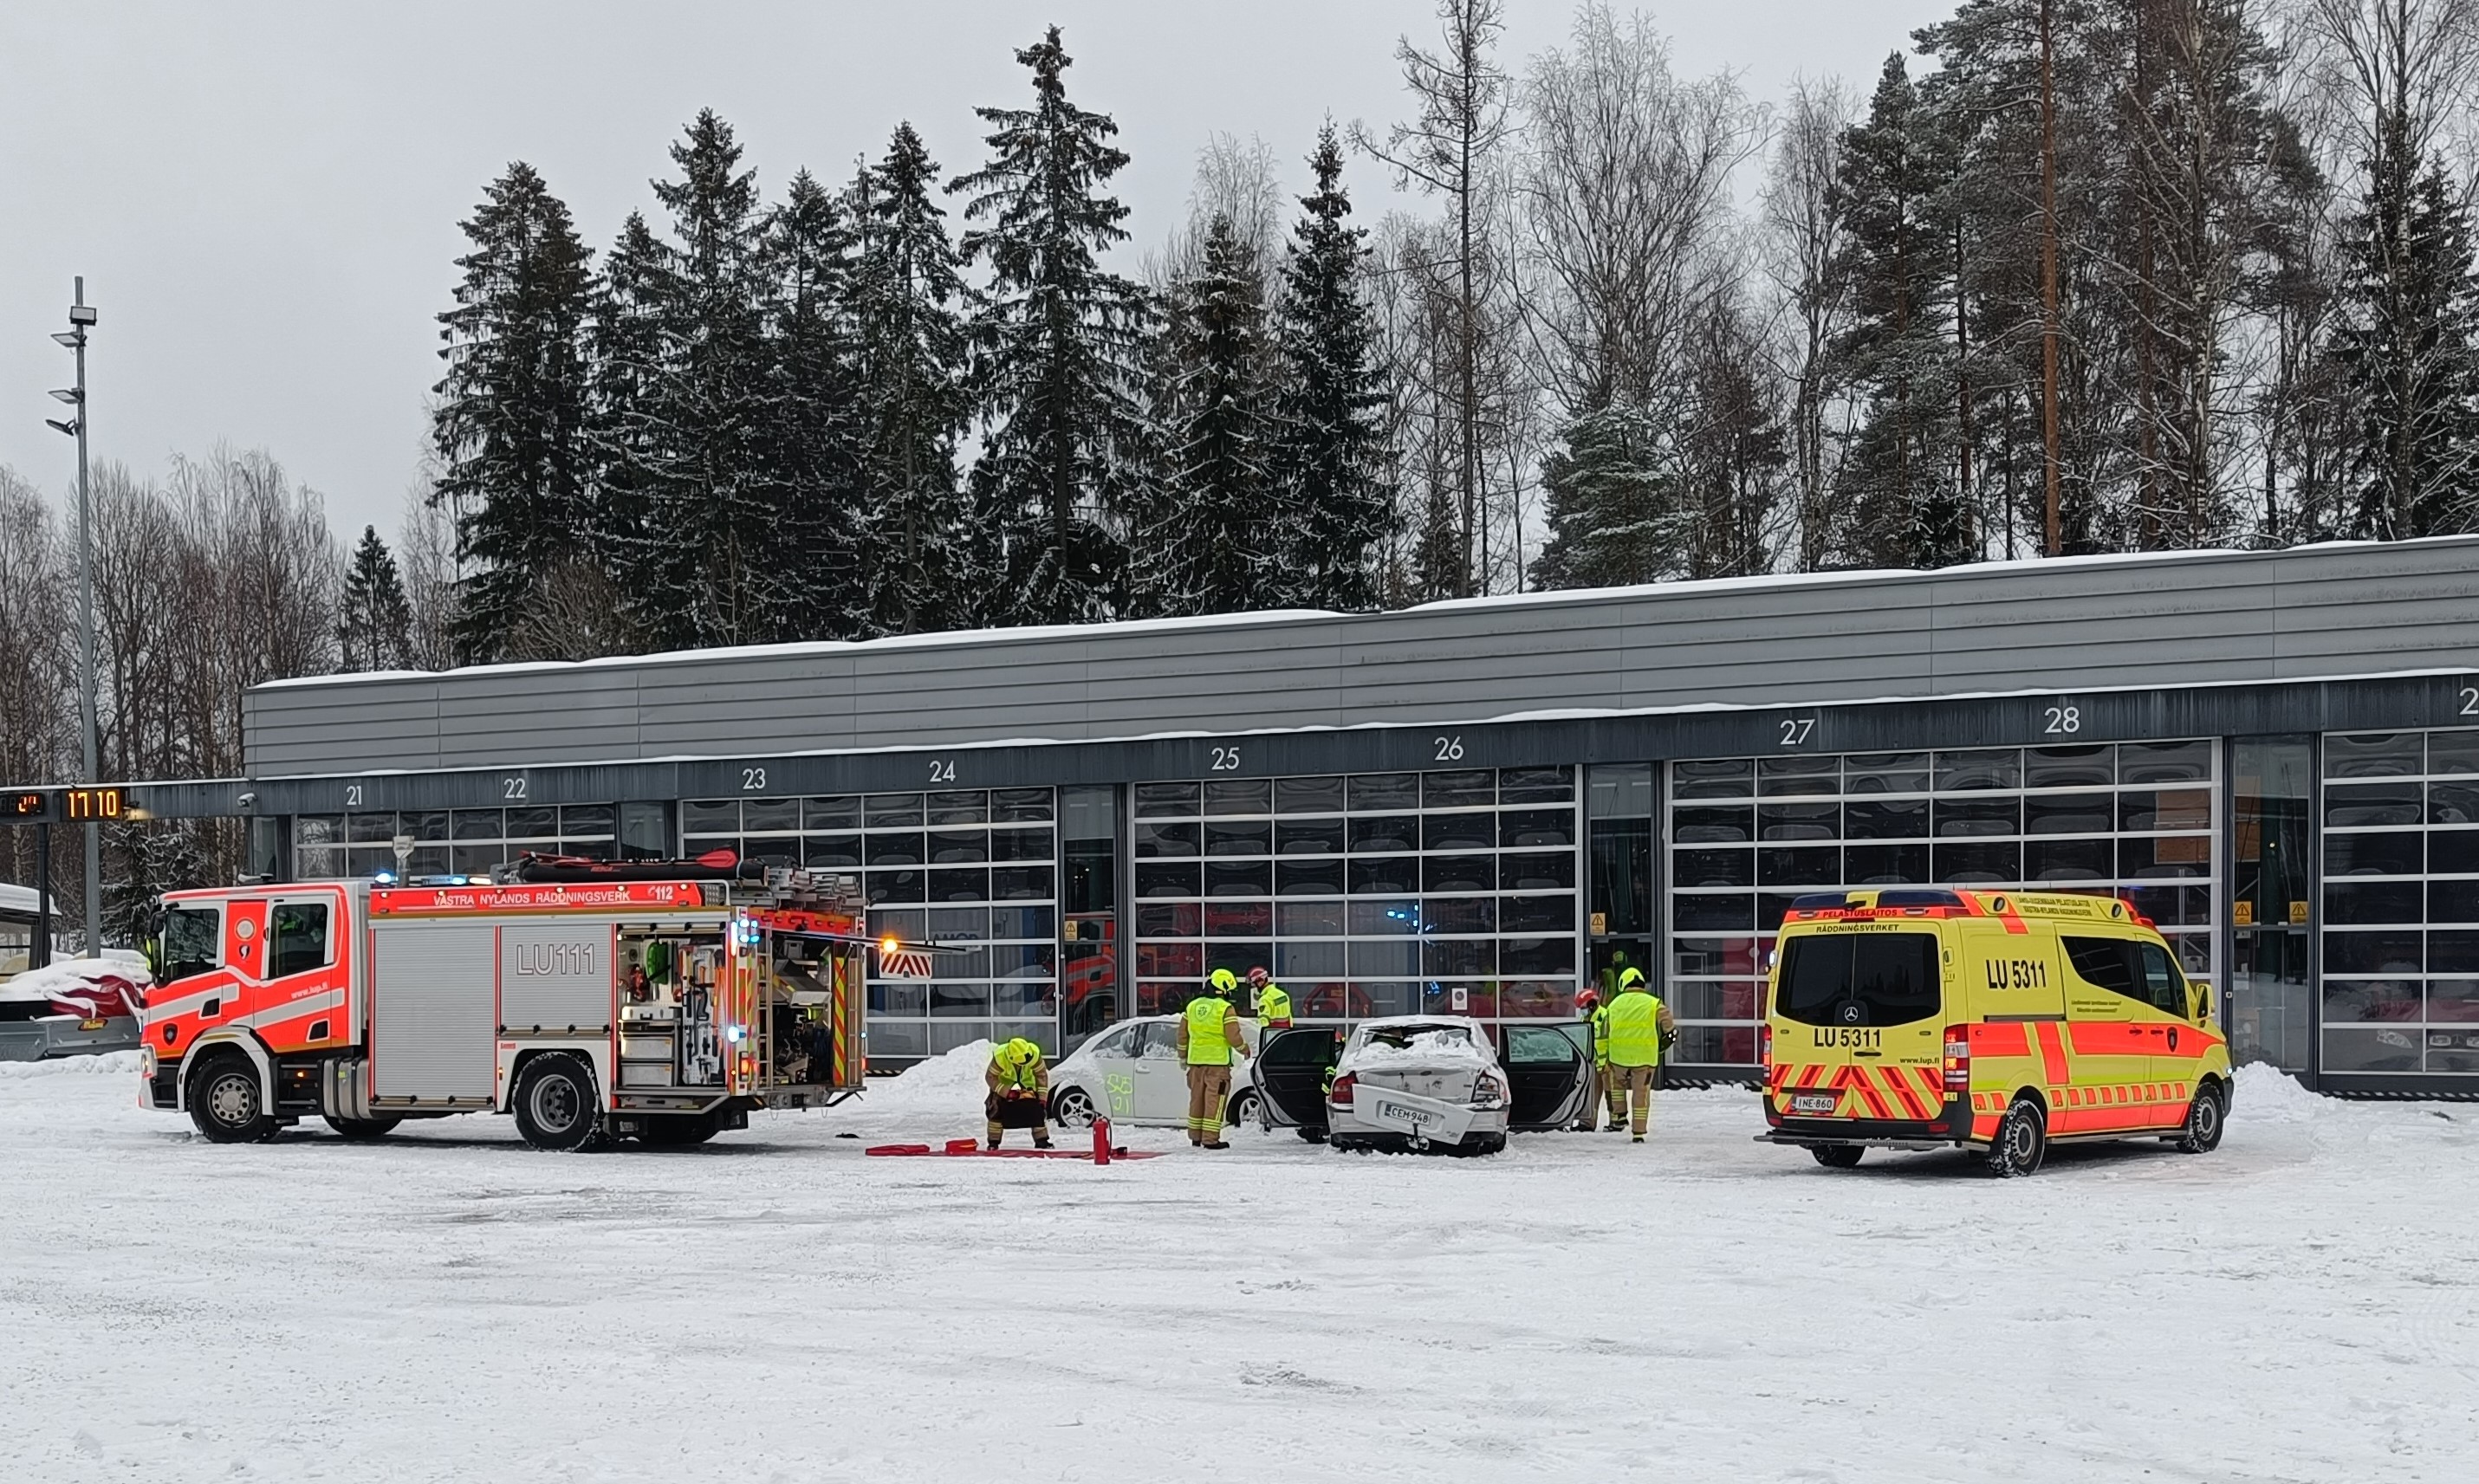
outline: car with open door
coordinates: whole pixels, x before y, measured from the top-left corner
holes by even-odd
[[[1340,1148],[1431,1149],[1484,1153],[1501,1149],[1509,1133],[1558,1129],[1579,1117],[1591,1089],[1590,1028],[1582,1023],[1503,1024],[1495,1042],[1488,1028],[1464,1016],[1417,1015],[1371,1019],[1344,1034],[1331,1027],[1301,1027],[1271,1033],[1264,1040],[1250,1073],[1266,1127],[1295,1127],[1305,1138],[1325,1139]]]
[[[1051,1070],[1051,1113],[1053,1120],[1067,1127],[1087,1127],[1097,1115],[1109,1117],[1114,1125],[1187,1127],[1188,1091],[1185,1063],[1177,1043],[1180,1015],[1136,1017],[1110,1027],[1062,1059]],[[1250,1083],[1246,1064],[1234,1065],[1233,1087],[1224,1112],[1227,1124],[1257,1122],[1260,1094]],[[1240,1019],[1244,1038],[1253,1049],[1260,1041],[1258,1021]]]

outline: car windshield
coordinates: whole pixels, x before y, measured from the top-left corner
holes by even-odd
[[[1814,1025],[1893,1026],[1935,1016],[1941,1006],[1936,936],[1929,932],[1800,936],[1787,945],[1780,973],[1777,1003],[1780,1013],[1791,1020]]]

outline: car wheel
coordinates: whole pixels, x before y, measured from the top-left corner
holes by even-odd
[[[1325,1128],[1314,1126],[1302,1126],[1294,1130],[1298,1138],[1304,1141],[1315,1143],[1321,1143],[1327,1141],[1328,1135]]]
[[[721,1120],[711,1113],[681,1115],[650,1115],[645,1119],[638,1137],[641,1142],[651,1147],[690,1147],[708,1141],[721,1130]]]
[[[2000,1179],[2035,1173],[2045,1158],[2045,1117],[2037,1102],[2027,1096],[2016,1098],[2001,1121],[1985,1159],[1988,1170]]]
[[[1865,1152],[1864,1146],[1844,1144],[1811,1145],[1809,1150],[1817,1163],[1828,1168],[1843,1169],[1853,1168],[1860,1164]]]
[[[579,1151],[598,1147],[602,1141],[602,1120],[591,1069],[581,1058],[566,1053],[549,1053],[528,1062],[518,1080],[511,1107],[521,1135],[533,1148],[549,1151]]]
[[[2216,1148],[2221,1139],[2225,1124],[2225,1107],[2221,1090],[2215,1082],[2206,1081],[2198,1085],[2176,1145],[2181,1152],[2191,1154],[2207,1153]]]
[[[1264,1128],[1262,1100],[1256,1089],[1248,1088],[1234,1094],[1230,1100],[1224,1121],[1228,1126],[1256,1125]]]
[[[271,1138],[279,1125],[267,1112],[264,1087],[254,1064],[243,1055],[228,1052],[213,1056],[192,1076],[189,1091],[189,1107],[194,1127],[209,1141],[220,1143],[256,1142]]]
[[[1052,1099],[1051,1121],[1069,1128],[1089,1128],[1096,1119],[1098,1112],[1090,1094],[1081,1087],[1069,1086],[1060,1089]]]
[[[347,1140],[364,1141],[377,1139],[393,1131],[402,1121],[396,1116],[377,1116],[366,1118],[357,1118],[327,1114],[323,1120],[340,1136]]]

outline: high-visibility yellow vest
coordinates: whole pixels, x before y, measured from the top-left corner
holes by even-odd
[[[1260,1019],[1269,1022],[1292,1018],[1291,998],[1277,985],[1269,983],[1258,994],[1258,1011]]]
[[[1232,1052],[1224,1027],[1234,1012],[1231,1003],[1209,993],[1190,1002],[1186,1011],[1186,1023],[1188,1035],[1186,1061],[1188,1065],[1229,1065],[1232,1061]]]
[[[1658,1063],[1661,1047],[1659,1017],[1663,1006],[1655,996],[1639,988],[1632,988],[1619,995],[1606,1009],[1606,1057],[1608,1063],[1623,1066],[1650,1066]]]
[[[1590,1017],[1594,1054],[1597,1065],[1607,1066],[1609,1059],[1609,1010],[1606,1005],[1595,1006]]]

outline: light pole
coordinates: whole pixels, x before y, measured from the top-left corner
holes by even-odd
[[[76,409],[69,421],[46,420],[49,426],[76,438],[78,488],[78,550],[81,595],[83,784],[97,782],[98,763],[95,638],[89,477],[86,353],[89,328],[97,322],[96,311],[84,303],[83,276],[75,278],[74,301],[68,312],[70,329],[52,338],[74,352],[76,372],[74,388],[54,390],[51,395]],[[86,954],[89,958],[101,957],[99,825],[91,818],[84,826]]]

